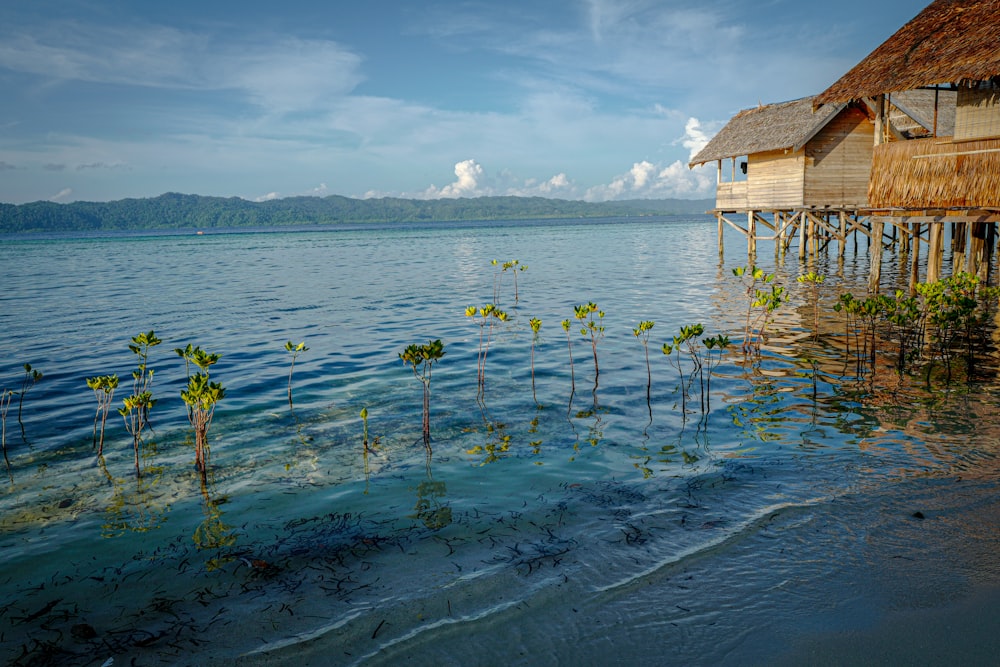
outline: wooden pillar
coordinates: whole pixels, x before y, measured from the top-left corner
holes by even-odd
[[[717,221],[718,230],[717,228],[718,241],[718,249],[720,257],[724,255],[723,229],[723,225],[724,225],[722,213],[716,213]]]
[[[971,223],[971,231],[967,259],[967,272],[974,274],[979,275],[983,266],[986,231],[986,223],[978,222]]]
[[[838,258],[843,259],[845,255],[847,229],[846,214],[844,211],[839,211],[839,229]]]
[[[955,223],[952,242],[952,271],[954,275],[965,271],[966,265],[966,257],[968,230],[969,225],[964,222]]]
[[[927,263],[927,283],[937,282],[940,278],[943,260],[944,234],[944,222],[930,223],[929,230],[929,241]]]
[[[805,259],[807,247],[807,240],[808,232],[807,225],[809,224],[808,219],[808,214],[802,210],[799,214],[799,257],[800,261]]]
[[[748,213],[748,255],[752,258],[756,258],[756,243],[757,239],[756,228],[756,216],[755,211],[751,210]]]
[[[911,261],[911,270],[909,284],[909,291],[911,295],[916,295],[916,285],[920,282],[919,269],[920,245],[921,223],[913,223],[912,227],[913,235],[913,247]]]
[[[881,264],[883,247],[882,243],[883,221],[881,218],[872,218],[871,225],[871,234],[869,246],[870,264],[869,284],[868,286],[870,294],[878,294],[881,275]]]
[[[903,231],[901,235],[900,247],[899,252],[902,254],[908,254],[910,249],[910,241],[912,230],[912,225],[907,224]]]
[[[885,128],[885,117],[886,107],[884,94],[879,94],[876,99],[876,112],[874,138],[875,145],[879,145],[884,142]]]

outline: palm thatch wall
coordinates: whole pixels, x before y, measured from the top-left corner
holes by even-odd
[[[955,143],[940,138],[887,143],[875,147],[869,191],[869,205],[873,208],[1000,208],[1000,139],[981,140]]]

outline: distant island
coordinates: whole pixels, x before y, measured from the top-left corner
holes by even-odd
[[[475,221],[702,214],[714,206],[714,200],[654,199],[614,201],[595,203],[573,200],[508,196],[423,200],[396,198],[357,199],[340,196],[314,197],[293,197],[256,202],[243,199],[168,193],[152,198],[135,198],[106,202],[76,202],[65,204],[41,201],[17,205],[0,203],[0,233],[22,233],[76,231],[168,230],[287,226],[292,225],[327,225],[341,223],[379,223],[437,221]]]

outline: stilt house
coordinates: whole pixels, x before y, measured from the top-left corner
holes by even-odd
[[[739,112],[688,164],[692,167],[713,161],[717,162],[718,183],[716,208],[721,212],[763,211],[769,212],[806,207],[828,207],[853,208],[866,205],[873,144],[873,126],[864,105],[834,104],[821,106],[814,114],[814,101],[811,97],[784,103],[758,106]],[[731,174],[728,180],[722,175],[725,160],[731,161]],[[745,179],[736,170],[737,159]]]
[[[828,105],[868,100],[879,112],[876,119],[876,145],[868,200],[872,209],[952,209],[971,208],[1000,213],[1000,0],[936,0],[813,101],[819,112]],[[953,133],[905,142],[884,129],[885,110],[893,99],[917,92],[918,88],[939,96],[946,91],[957,91]]]

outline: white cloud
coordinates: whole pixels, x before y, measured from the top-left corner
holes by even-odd
[[[253,200],[256,202],[261,202],[274,200],[280,198],[280,193],[272,191],[262,196],[257,197]]]
[[[65,188],[56,194],[52,196],[49,200],[53,202],[58,202],[69,198],[73,195],[73,190],[69,188]]]

